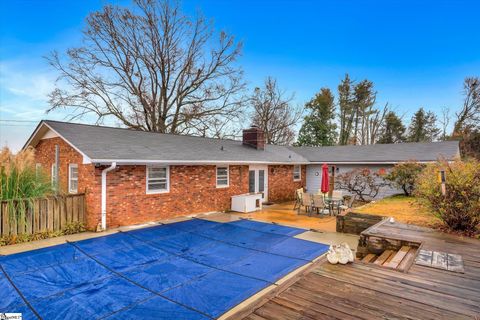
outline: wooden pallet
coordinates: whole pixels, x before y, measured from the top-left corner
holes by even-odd
[[[413,263],[417,249],[418,248],[407,246],[403,246],[398,250],[385,250],[382,254],[378,255],[371,253],[367,254],[361,261],[364,263],[368,263],[387,268],[403,271],[407,270],[409,266]]]

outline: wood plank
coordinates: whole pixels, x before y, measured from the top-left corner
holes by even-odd
[[[385,250],[374,262],[375,265],[382,265],[393,252],[393,250]]]
[[[367,254],[362,260],[362,262],[367,263],[371,263],[377,256],[375,254],[371,253]]]
[[[47,215],[48,205],[48,201],[47,199],[43,199],[41,200],[40,211],[40,232],[45,232],[47,229]]]
[[[389,267],[394,269],[397,268],[400,263],[406,255],[410,249],[410,247],[408,246],[402,246],[400,249],[389,262],[384,264],[384,266]]]
[[[79,221],[79,198],[76,196],[72,196],[72,207],[73,211],[72,216],[72,221],[75,222]]]
[[[393,280],[384,279],[378,280],[374,274],[367,276],[369,274],[356,274],[348,275],[344,273],[334,273],[323,270],[316,269],[313,272],[319,275],[333,279],[345,283],[354,284],[359,287],[369,289],[388,294],[394,295],[397,299],[402,298],[423,303],[428,306],[433,306],[439,308],[447,309],[458,313],[471,316],[478,310],[478,302],[466,299],[463,297],[458,297],[406,284]]]
[[[461,255],[455,254],[450,254],[450,252],[447,256],[448,271],[464,273],[465,272],[464,268],[463,259]]]
[[[432,251],[428,250],[421,249],[419,252],[415,261],[416,264],[430,267],[432,263],[433,253]]]
[[[438,320],[438,317],[442,318],[447,316],[454,317],[459,316],[451,311],[424,305],[420,302],[397,297],[390,294],[377,291],[357,286],[353,283],[350,284],[325,277],[318,276],[317,274],[311,273],[293,286],[301,285],[304,289],[322,296],[326,293],[335,296],[338,301],[353,303],[358,303],[362,306],[360,309],[356,306],[352,306],[352,309],[359,310],[369,310],[373,312],[377,311],[384,314],[378,318],[388,319],[398,317],[398,318],[425,319]],[[368,319],[377,318],[373,316]],[[369,315],[366,312],[365,316]],[[318,277],[318,280],[314,279]]]
[[[64,230],[66,226],[67,216],[66,207],[66,203],[65,198],[63,198],[59,201],[60,211],[60,226],[61,230]]]
[[[54,229],[53,221],[54,211],[54,200],[51,198],[50,197],[47,201],[47,210],[46,214],[47,224],[47,230],[49,231],[53,231]]]
[[[40,230],[40,224],[39,226],[40,218],[40,200],[38,199],[34,201],[33,221],[33,225],[32,232],[34,233],[38,233]]]
[[[73,215],[72,200],[72,198],[71,197],[67,197],[65,198],[66,204],[66,225],[71,224]]]
[[[16,210],[15,214],[17,222],[17,233],[20,234],[25,234],[26,230],[25,231],[26,219],[26,212],[28,205],[25,201],[18,201],[16,204]],[[24,210],[23,215],[20,215],[20,210]]]
[[[86,222],[86,215],[85,196],[83,195],[82,194],[80,203],[79,220],[80,222],[85,224]]]
[[[60,199],[55,199],[53,205],[53,209],[54,213],[53,218],[53,227],[54,231],[58,231],[61,230],[60,223]]]
[[[26,233],[29,234],[33,234],[33,223],[34,207],[34,203],[30,204],[32,205],[29,205],[26,215]]]
[[[408,271],[412,264],[413,264],[417,250],[416,248],[410,248],[410,249],[398,266],[397,269],[401,271]]]
[[[447,253],[443,252],[441,252],[433,251],[432,260],[432,267],[440,269],[448,270],[447,259]]]

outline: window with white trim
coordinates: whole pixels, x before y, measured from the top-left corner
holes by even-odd
[[[42,167],[41,163],[36,163],[35,166],[35,172],[37,179],[40,176]]]
[[[293,170],[293,175],[294,181],[298,181],[301,180],[301,165],[294,165]]]
[[[57,183],[56,184],[57,180],[57,175],[56,164],[54,164],[56,163],[52,164],[51,169],[51,183],[53,188],[55,188]]]
[[[169,191],[169,166],[148,166],[147,169],[147,176],[146,189],[147,193],[151,194],[156,193],[164,193]]]
[[[69,193],[77,193],[78,191],[78,165],[76,164],[69,164],[69,178],[68,183]]]
[[[216,184],[217,188],[229,187],[229,167],[227,166],[217,166],[216,171]]]

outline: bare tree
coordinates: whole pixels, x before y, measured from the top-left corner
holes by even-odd
[[[252,118],[252,124],[264,130],[267,143],[283,145],[291,144],[294,141],[295,135],[294,127],[298,122],[302,116],[302,110],[298,107],[294,107],[292,103],[293,95],[286,97],[285,91],[280,90],[275,79],[269,77],[265,81],[264,88],[255,88],[251,101],[253,111]]]
[[[447,139],[447,131],[450,121],[450,109],[447,107],[445,106],[441,108],[442,116],[440,120],[439,118],[439,122],[441,126],[441,140],[444,141]]]
[[[177,3],[160,0],[134,0],[134,8],[129,8],[107,5],[103,9],[88,16],[83,34],[83,46],[69,49],[63,58],[55,51],[46,59],[60,73],[56,88],[50,95],[51,111],[61,108],[73,109],[71,119],[93,113],[99,122],[112,117],[124,126],[146,131],[211,135],[210,128],[213,124],[234,119],[244,101],[240,94],[244,88],[241,70],[234,65],[241,52],[241,43],[236,42],[233,37],[223,32],[215,33],[212,23],[200,15],[190,18],[181,13]]]
[[[369,117],[365,120],[366,126],[366,137],[362,139],[368,144],[373,144],[377,143],[380,138],[382,126],[383,126],[387,115],[390,111],[388,104],[387,102],[382,109],[373,109],[373,107],[370,107],[370,111],[367,113]]]
[[[460,112],[456,113],[457,119],[455,123],[453,131],[453,135],[461,135],[462,133],[471,131],[476,129],[480,129],[480,77],[469,77],[464,80],[464,103],[462,108]]]

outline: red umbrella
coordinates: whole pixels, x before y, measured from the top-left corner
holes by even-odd
[[[327,193],[329,190],[329,177],[328,166],[327,164],[323,164],[322,167],[322,175],[321,188],[321,192],[323,193]]]

